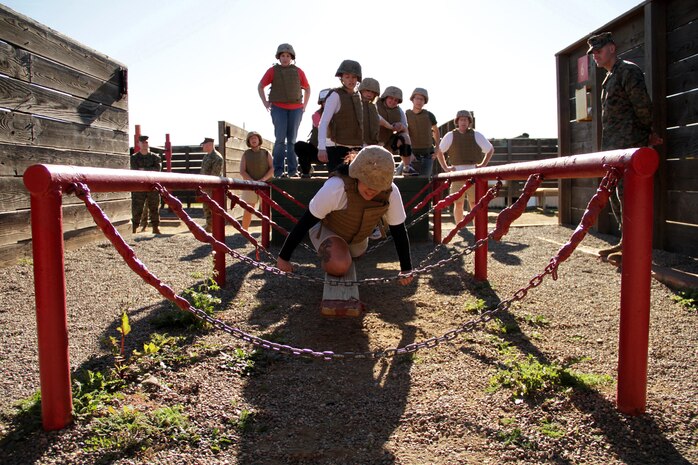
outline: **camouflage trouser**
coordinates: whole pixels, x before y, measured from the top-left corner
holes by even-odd
[[[158,192],[132,192],[132,222],[134,227],[137,227],[140,223],[142,213],[147,200],[150,219],[152,226],[155,227],[159,225],[159,210],[160,198]]]
[[[610,206],[613,214],[618,224],[622,235],[622,212],[623,186],[623,179],[621,178],[618,182],[616,187],[615,192],[612,192],[609,198]]]

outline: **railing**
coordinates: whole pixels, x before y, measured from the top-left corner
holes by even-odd
[[[214,199],[222,206],[226,205],[225,189],[258,189],[269,192],[270,187],[265,183],[209,176],[54,165],[33,165],[24,172],[24,183],[31,195],[31,218],[40,378],[42,398],[42,418],[44,429],[49,430],[64,428],[71,420],[72,402],[68,345],[66,290],[62,213],[62,193],[71,191],[73,183],[79,182],[87,184],[92,192],[120,192],[151,191],[155,185],[159,184],[168,189],[193,190],[199,188],[212,190]],[[213,215],[212,234],[218,241],[225,241],[225,221],[220,215]],[[225,254],[215,254],[214,265],[216,272],[216,281],[221,285],[225,285]],[[262,225],[262,243],[267,248],[269,241],[269,225],[265,221]],[[263,212],[269,215],[269,206],[263,204]]]
[[[489,180],[522,180],[533,174],[539,174],[545,179],[585,178],[600,177],[611,169],[616,169],[622,175],[624,184],[623,205],[623,253],[621,281],[617,407],[622,413],[637,414],[645,412],[646,401],[652,247],[654,174],[658,167],[659,157],[656,151],[650,148],[640,148],[587,154],[440,174],[434,179],[437,186],[449,180],[475,179],[476,198],[480,199],[486,193]],[[475,277],[479,280],[487,280],[487,243],[475,251]],[[482,208],[475,216],[475,241],[487,238],[487,210]],[[434,211],[434,242],[441,242],[441,211]]]

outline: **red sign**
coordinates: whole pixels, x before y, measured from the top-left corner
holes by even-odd
[[[578,58],[577,65],[578,78],[577,82],[582,83],[586,82],[589,78],[589,59],[588,55],[584,55]]]

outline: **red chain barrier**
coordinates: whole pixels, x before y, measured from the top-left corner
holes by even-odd
[[[412,209],[412,213],[415,213],[426,206],[430,200],[439,195],[445,190],[449,188],[451,184],[451,180],[447,180],[447,181],[443,183],[437,188],[429,194],[417,205]]]
[[[270,206],[276,210],[285,217],[293,222],[294,224],[299,221],[284,209],[276,202],[269,196],[265,193],[261,191],[255,191],[265,202],[269,203]]]
[[[404,208],[407,210],[412,203],[416,202],[416,201],[432,184],[431,180],[425,184],[425,185],[422,189],[411,198],[408,202],[404,204]]]
[[[303,209],[307,209],[307,206],[302,203],[296,199],[290,194],[272,183],[270,183],[271,188],[277,191],[278,192],[284,197]]]
[[[591,227],[596,221],[601,211],[607,204],[610,196],[620,177],[619,172],[615,169],[611,169],[602,180],[595,194],[590,200],[579,224],[570,238],[568,242],[561,247],[555,257],[552,258],[550,262],[555,268],[569,257],[584,238]]]
[[[290,233],[286,229],[279,225],[270,218],[247,203],[238,196],[234,194],[230,191],[227,191],[227,195],[231,201],[231,210],[237,205],[271,225],[275,229],[285,236],[286,236]]]
[[[542,175],[537,174],[532,174],[528,179],[523,189],[521,196],[510,206],[505,209],[498,215],[495,229],[490,235],[491,238],[498,241],[507,233],[512,222],[519,218],[524,212],[530,198],[543,181]]]
[[[468,179],[465,183],[458,191],[450,195],[443,199],[434,206],[434,210],[442,210],[447,207],[451,206],[454,202],[464,195],[467,190],[472,187],[475,183],[475,179]]]
[[[489,208],[488,207],[489,202],[497,196],[502,184],[499,180],[496,185],[489,189],[483,197],[479,199],[475,206],[471,210],[455,227],[442,242],[445,244],[449,243],[452,238],[463,228],[472,221],[480,210]]]

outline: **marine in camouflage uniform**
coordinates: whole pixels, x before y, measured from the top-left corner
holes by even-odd
[[[132,231],[135,233],[140,222],[144,206],[147,202],[151,222],[154,234],[160,234],[159,225],[159,213],[160,197],[158,193],[153,190],[148,192],[132,192]],[[160,156],[149,151],[148,136],[139,136],[140,147],[140,151],[133,154],[130,160],[130,169],[144,171],[161,171],[161,160]]]
[[[223,168],[223,156],[216,150],[215,150],[213,138],[206,137],[201,145],[206,153],[203,159],[200,174],[204,175],[221,176]],[[207,232],[211,232],[212,228],[212,213],[210,207],[204,203],[203,208],[204,214],[206,221],[205,228]]]
[[[593,54],[597,67],[605,68],[608,72],[602,84],[601,101],[602,135],[601,150],[609,150],[642,147],[648,145],[652,131],[652,103],[647,91],[642,70],[634,63],[617,58],[615,43],[610,32],[606,32],[590,37],[587,42],[589,46],[587,54]],[[612,211],[622,230],[622,207],[623,183],[621,178],[616,189],[616,195],[610,198]],[[599,251],[599,255],[606,257],[620,253],[623,246],[619,245]]]

